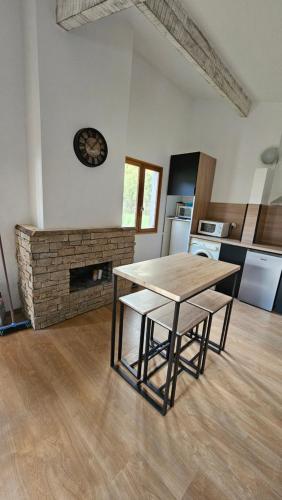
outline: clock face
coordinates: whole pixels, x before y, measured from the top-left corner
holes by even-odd
[[[107,144],[105,139],[101,133],[97,130],[93,128],[82,128],[75,134],[73,143],[74,145],[74,150],[77,157],[83,164],[89,167],[96,167],[102,164],[106,160],[108,152]]]

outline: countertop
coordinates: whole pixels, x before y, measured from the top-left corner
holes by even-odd
[[[282,247],[263,244],[251,243],[243,242],[238,240],[227,238],[219,238],[205,235],[201,234],[191,234],[190,237],[195,237],[201,239],[217,242],[244,247],[249,249],[256,250],[264,252],[269,252],[277,254],[282,255]]]
[[[190,218],[188,217],[181,217],[171,216],[167,216],[166,219],[180,221],[185,221],[183,222],[191,221],[191,216]]]

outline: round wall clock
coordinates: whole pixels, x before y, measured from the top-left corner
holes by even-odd
[[[82,128],[75,134],[73,144],[75,153],[78,159],[85,165],[89,167],[96,167],[104,163],[107,157],[108,151],[107,144],[105,139],[103,135],[97,130],[93,128]]]

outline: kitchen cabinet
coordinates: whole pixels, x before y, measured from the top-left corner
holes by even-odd
[[[197,176],[200,155],[199,151],[194,153],[180,154],[171,156],[170,169],[167,194],[170,195],[193,196],[195,195]]]
[[[281,274],[280,282],[278,286],[277,292],[274,304],[274,306],[273,310],[278,313],[281,314],[282,314],[282,276]]]
[[[240,265],[241,269],[238,275],[235,291],[235,297],[239,296],[238,295],[244,264],[246,256],[247,249],[239,246],[222,243],[219,256],[219,260],[226,262]],[[233,287],[234,277],[228,277],[216,286],[216,290],[223,293],[231,296]]]
[[[248,250],[244,266],[238,298],[242,301],[247,303],[269,311],[273,311],[274,304],[282,270],[282,257],[274,254],[254,251],[255,250]]]
[[[208,207],[211,197],[216,164],[216,160],[207,154],[200,152],[195,152],[191,153],[175,155],[171,156],[170,169],[167,194],[170,196],[195,196],[194,202],[193,215],[191,229],[192,232],[197,232],[198,224],[199,220],[205,218],[207,213]]]

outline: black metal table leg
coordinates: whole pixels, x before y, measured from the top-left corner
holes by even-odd
[[[120,312],[119,329],[118,348],[118,361],[120,361],[122,356],[122,351],[123,335],[123,331],[124,313],[124,305],[121,301],[120,304]]]
[[[177,339],[176,351],[175,358],[174,368],[172,386],[171,397],[170,402],[170,406],[173,407],[174,405],[175,396],[177,379],[178,375],[178,370],[180,354],[181,346],[181,336],[178,336]]]
[[[117,299],[117,277],[114,273],[113,276],[113,298],[112,315],[112,319],[111,340],[111,354],[110,363],[111,367],[114,367],[115,363],[115,343],[116,323],[116,319]]]
[[[233,299],[228,306],[228,310],[226,323],[225,328],[222,345],[221,349],[224,351],[225,349],[226,342],[228,331],[230,320],[233,304]]]
[[[150,339],[151,327],[151,323],[152,323],[150,319],[147,319],[146,339],[145,346],[144,363],[143,382],[146,383],[148,379],[148,367],[149,355]]]
[[[234,274],[234,278],[232,290],[232,294],[231,295],[233,299],[235,296],[237,282],[238,276],[238,271]]]
[[[169,354],[166,381],[164,391],[164,399],[162,413],[164,415],[166,415],[169,398],[169,393],[171,381],[171,376],[174,354],[174,348],[177,329],[179,313],[180,309],[180,304],[181,303],[177,302],[175,304],[173,324],[171,334],[171,340],[169,350]]]
[[[139,349],[138,362],[137,373],[137,377],[138,381],[141,377],[142,365],[143,352],[144,344],[144,334],[146,321],[146,317],[144,314],[141,319],[141,328],[140,332]]]
[[[227,336],[229,325],[231,315],[233,304],[234,299],[235,295],[237,282],[238,277],[238,273],[237,271],[234,275],[234,278],[232,290],[232,301],[229,305],[228,310],[225,327],[222,344],[221,346],[221,350],[225,351],[225,348]]]
[[[171,341],[171,331],[169,331],[168,338],[169,344]],[[169,350],[167,350],[166,357],[168,361],[169,355]]]
[[[150,342],[153,342],[154,340],[154,322],[152,322],[150,336]]]
[[[200,351],[198,359],[196,375],[196,378],[198,378],[201,372],[202,368],[202,360],[208,346],[207,342],[208,328],[210,328],[208,325],[210,317],[209,318],[204,320],[202,330],[202,334],[200,342]]]
[[[228,318],[229,314],[229,309],[230,303],[229,303],[226,305],[224,318],[222,331],[221,335],[218,350],[219,348],[219,355],[223,349],[223,346],[225,335],[227,331]]]
[[[208,322],[206,332],[206,337],[204,346],[204,350],[202,360],[200,372],[202,375],[204,372],[205,366],[209,340],[210,333],[212,321],[212,314],[209,314]]]

